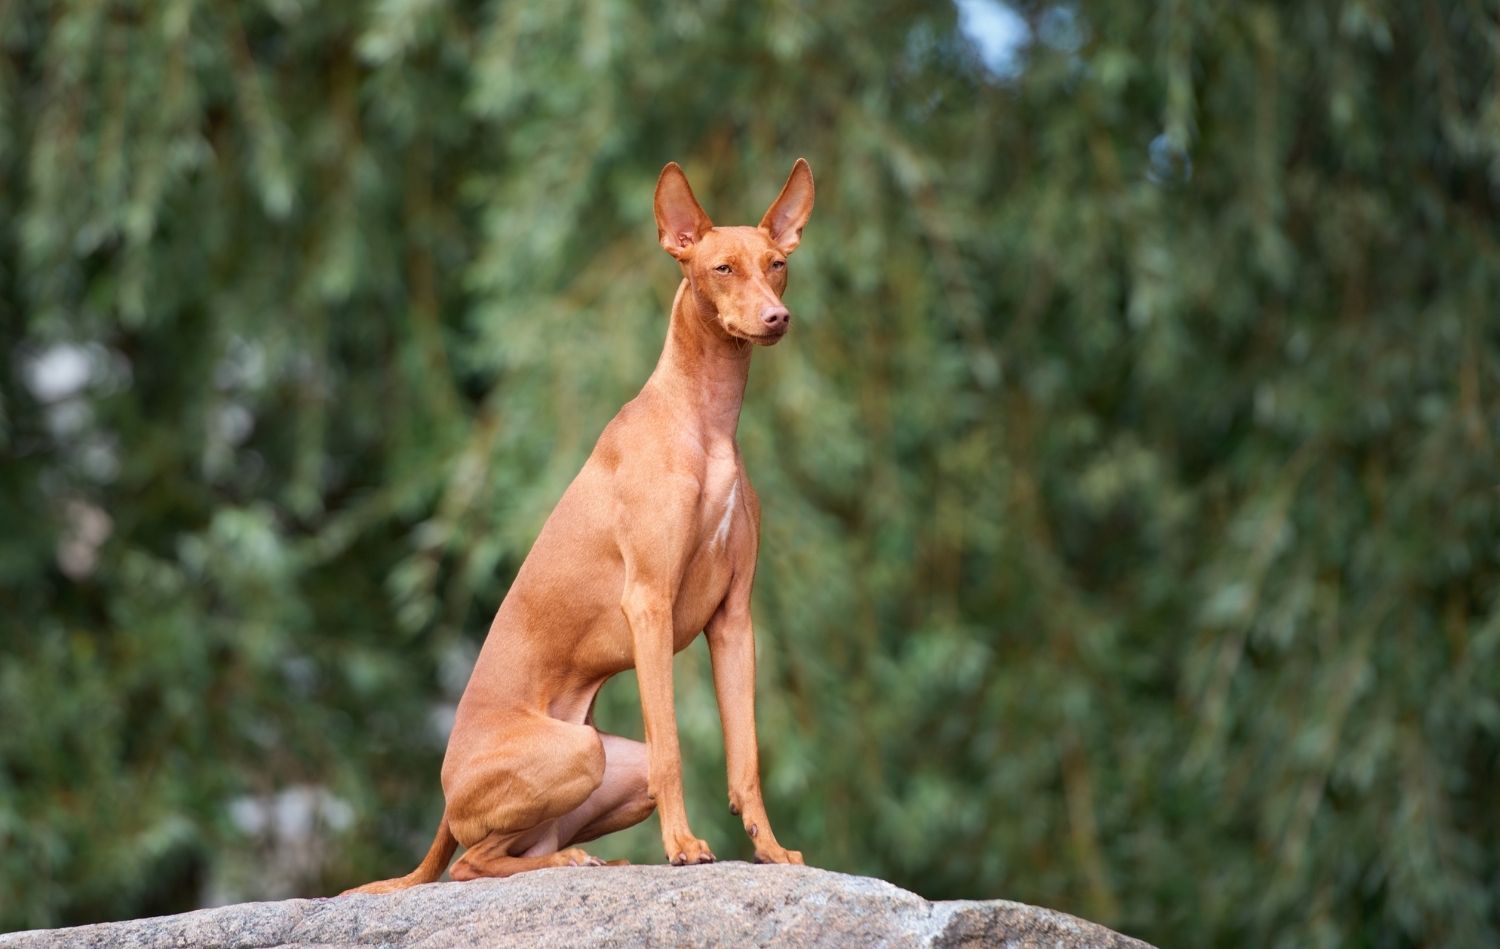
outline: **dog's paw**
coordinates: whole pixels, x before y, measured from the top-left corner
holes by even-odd
[[[716,859],[706,842],[700,839],[685,836],[677,839],[674,845],[668,848],[667,854],[672,865],[678,866],[713,863]]]
[[[768,846],[757,846],[754,859],[756,863],[767,864],[783,864],[804,865],[803,854],[799,851],[785,849],[779,845],[773,844]]]

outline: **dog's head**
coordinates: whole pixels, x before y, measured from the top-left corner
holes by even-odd
[[[772,204],[758,226],[715,227],[696,200],[683,170],[675,163],[668,163],[661,173],[655,190],[655,213],[661,246],[680,263],[694,295],[714,313],[720,329],[729,336],[771,346],[786,334],[791,315],[780,299],[787,282],[787,258],[796,247],[814,204],[814,182],[807,161],[798,158],[778,198]]]

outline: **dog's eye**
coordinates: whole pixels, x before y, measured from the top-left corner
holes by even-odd
[[[785,260],[778,259],[772,262],[771,267],[772,270],[781,270],[785,268],[786,264]]]
[[[724,264],[720,264],[714,268],[715,272],[722,274],[728,274],[732,273],[732,267],[728,263]]]

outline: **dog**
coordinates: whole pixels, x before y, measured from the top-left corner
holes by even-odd
[[[507,876],[541,867],[602,864],[576,845],[638,823],[657,810],[666,858],[675,866],[713,862],[713,852],[691,829],[686,815],[673,691],[672,658],[702,633],[707,637],[725,741],[730,809],[741,817],[758,862],[801,864],[802,854],[782,847],[772,831],[761,791],[754,711],[755,650],[750,601],[759,541],[760,507],[735,440],[752,350],[782,340],[792,319],[783,301],[789,264],[813,208],[815,186],[808,163],[798,158],[784,186],[757,227],[715,227],[699,204],[681,167],[669,162],[658,177],[654,203],[659,242],[682,268],[661,359],[639,394],[608,423],[587,461],[546,522],[499,609],[458,706],[441,773],[446,807],[434,841],[422,863],[406,876],[368,884],[347,892],[383,893],[437,880],[460,844],[467,850],[450,871],[454,880]],[[605,680],[632,667],[638,672],[645,744],[601,732],[593,724],[593,702]]]

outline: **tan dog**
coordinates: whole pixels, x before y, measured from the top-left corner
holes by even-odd
[[[756,227],[715,227],[697,202],[682,169],[670,162],[656,183],[655,212],[661,245],[680,263],[684,276],[674,299],[664,352],[642,391],[607,425],[593,452],[545,524],[499,610],[459,705],[441,773],[447,806],[435,840],[420,867],[404,877],[368,884],[350,892],[385,892],[437,880],[460,843],[468,850],[451,870],[454,880],[505,876],[540,867],[601,863],[574,845],[635,824],[659,807],[664,851],[674,865],[712,862],[713,852],[690,829],[685,812],[672,676],[672,658],[702,631],[707,635],[725,740],[730,805],[753,840],[757,862],[802,863],[801,853],[784,849],[773,835],[762,798],[754,714],[755,651],[749,604],[759,538],[759,508],[735,441],[753,344],[772,345],[785,335],[791,318],[780,298],[787,281],[786,258],[796,247],[813,206],[814,185],[808,164],[799,158],[779,196]],[[603,682],[632,666],[638,671],[646,744],[599,732],[592,723],[592,705]]]

